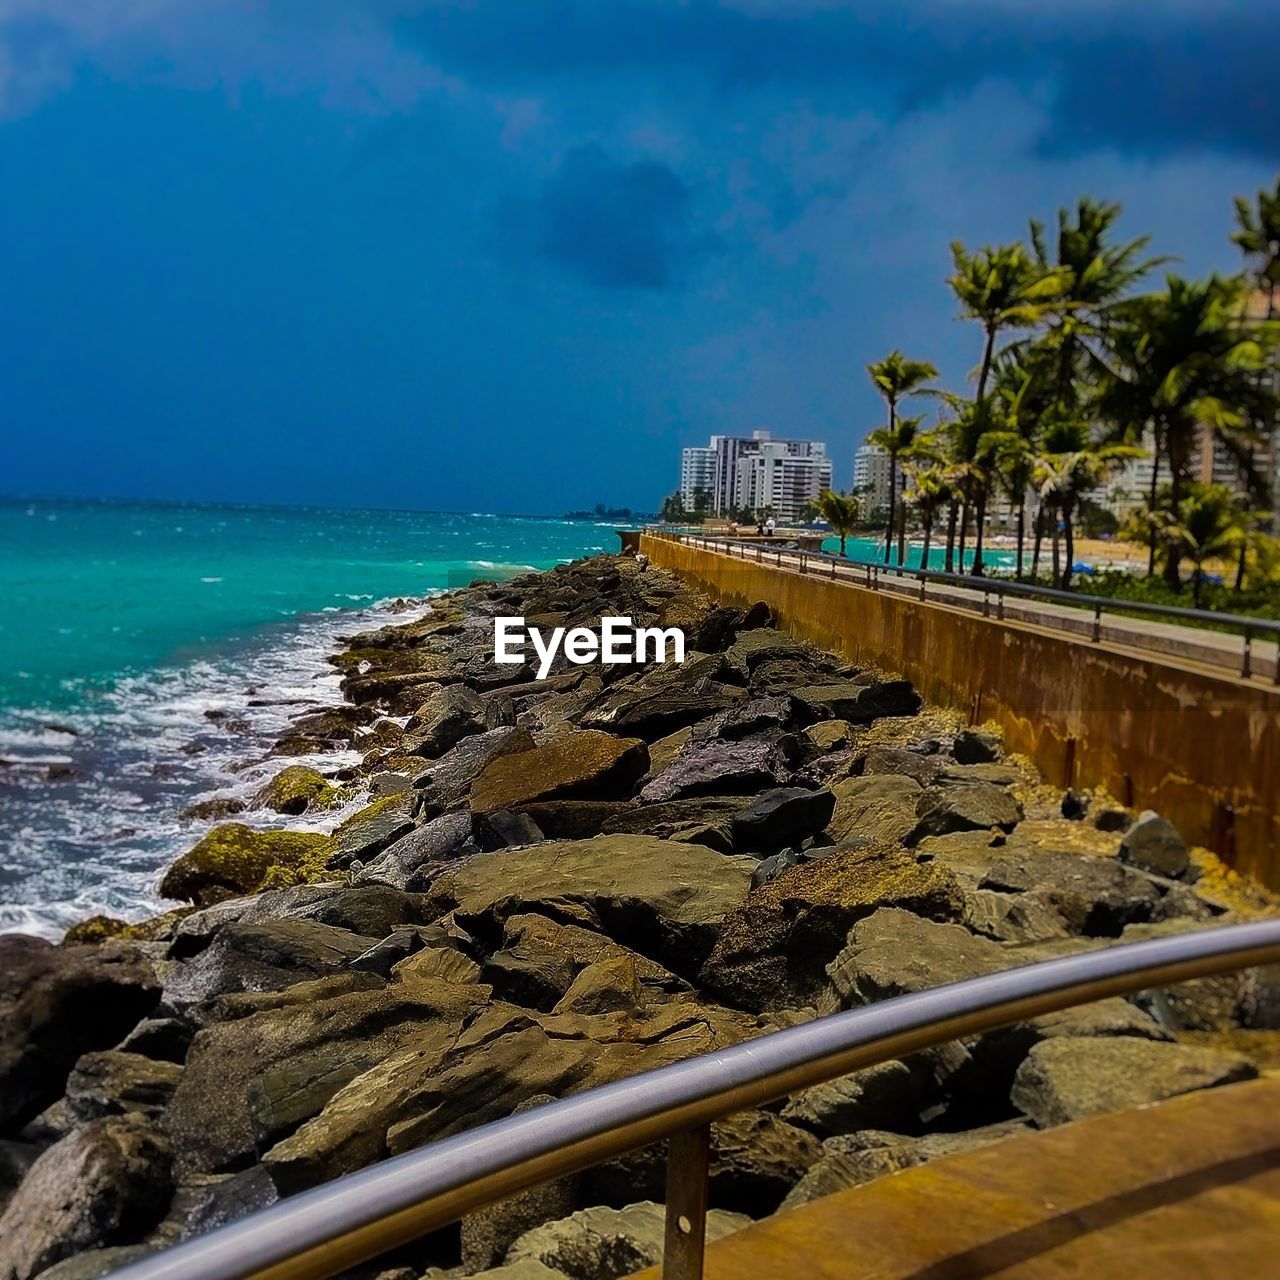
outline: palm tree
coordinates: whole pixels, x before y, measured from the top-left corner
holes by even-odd
[[[1166,291],[1118,303],[1108,341],[1113,362],[1100,384],[1099,411],[1127,440],[1137,440],[1149,431],[1154,439],[1154,460],[1148,505],[1154,510],[1160,488],[1162,462],[1168,469],[1169,499],[1175,509],[1191,480],[1191,461],[1198,446],[1222,442],[1243,469],[1251,470],[1250,451],[1257,438],[1250,423],[1272,420],[1277,404],[1275,392],[1258,381],[1275,350],[1275,323],[1246,326],[1241,320],[1242,279],[1213,276],[1197,283],[1169,274]],[[1165,558],[1166,581],[1175,589],[1180,582],[1177,546]],[[1156,543],[1150,543],[1149,572],[1154,572]]]
[[[1280,179],[1278,177],[1274,194],[1263,190],[1258,191],[1256,208],[1240,197],[1235,198],[1235,209],[1239,229],[1231,238],[1248,260],[1252,260],[1259,287],[1266,291],[1268,299],[1267,320],[1274,319],[1276,314],[1276,295],[1280,282]]]
[[[951,497],[951,489],[946,479],[943,467],[935,455],[926,461],[921,456],[907,466],[909,478],[908,488],[904,495],[904,500],[914,506],[919,515],[923,533],[923,544],[920,568],[928,569],[933,529],[937,513],[942,504]]]
[[[888,407],[888,425],[868,435],[868,442],[885,450],[890,460],[889,503],[884,554],[885,564],[890,560],[898,488],[897,475],[900,454],[912,443],[921,418],[898,420],[898,405],[904,397],[929,393],[927,383],[938,375],[936,367],[927,362],[909,359],[896,349],[880,361],[867,365],[867,373]]]
[[[682,494],[678,491],[663,499],[660,516],[663,523],[676,524],[684,522],[687,514],[684,506]]]
[[[1074,519],[1082,495],[1100,486],[1111,472],[1128,460],[1141,456],[1143,451],[1131,445],[1098,443],[1093,441],[1088,425],[1083,422],[1063,419],[1050,425],[1045,432],[1042,455],[1038,461],[1035,474],[1041,497],[1061,519],[1065,558],[1059,575],[1055,545],[1055,576],[1061,589],[1069,589],[1074,567]]]
[[[1193,607],[1200,608],[1206,560],[1228,559],[1237,555],[1240,544],[1248,538],[1239,499],[1228,486],[1217,484],[1193,484],[1159,524],[1159,536],[1168,557],[1187,558],[1193,563]]]
[[[975,414],[979,435],[985,427],[987,385],[995,354],[997,339],[1002,330],[1033,327],[1043,322],[1053,311],[1055,302],[1062,297],[1070,281],[1070,273],[1063,269],[1047,267],[1032,257],[1021,243],[985,248],[971,255],[958,240],[951,245],[955,271],[948,281],[960,303],[965,317],[979,321],[984,332],[983,352],[974,400]],[[983,570],[982,547],[988,486],[981,474],[975,489],[976,536],[972,572],[979,576]]]
[[[855,496],[841,492],[835,492],[828,489],[821,492],[816,502],[817,509],[822,518],[829,524],[840,539],[840,556],[845,556],[847,539],[857,526],[859,515],[859,502]]]

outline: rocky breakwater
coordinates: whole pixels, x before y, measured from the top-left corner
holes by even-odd
[[[354,637],[338,656],[347,702],[301,715],[285,744],[357,746],[363,763],[336,776],[290,767],[268,787],[261,802],[291,814],[369,799],[330,836],[220,825],[171,866],[162,889],[183,906],[144,924],[88,920],[57,947],[24,937],[0,937],[0,1280],[81,1280],[377,1160],[553,1099],[818,1016],[1011,965],[1274,909],[1153,814],[1130,814],[1103,795],[1055,792],[989,734],[924,707],[910,684],[800,645],[774,628],[767,608],[724,609],[635,561],[604,558],[449,594],[425,618]],[[1110,1000],[862,1071],[714,1126],[711,1233],[977,1142],[1251,1076],[1276,1057],[1280,980],[1263,970]],[[491,1208],[359,1274],[601,1280],[654,1262],[661,1247],[662,1152],[654,1148]],[[523,615],[532,626],[597,626],[606,614],[684,630],[689,652],[683,665],[501,666],[492,661],[494,615]]]

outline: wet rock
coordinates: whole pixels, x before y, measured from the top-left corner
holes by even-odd
[[[748,739],[740,741],[691,741],[669,767],[642,788],[639,798],[646,803],[660,803],[698,795],[724,795],[734,793],[750,793],[762,788],[782,785],[791,778],[781,749],[772,742]]]
[[[648,746],[639,739],[615,737],[606,733],[586,730],[570,733],[547,744],[519,754],[501,756],[486,766],[471,788],[470,805],[474,812],[508,809],[533,802],[564,798],[607,798],[626,794],[648,768]]]
[[[282,814],[299,815],[311,808],[324,808],[338,792],[319,771],[303,765],[294,765],[285,768],[255,794],[252,801],[255,807],[268,809]]]
[[[742,851],[764,851],[784,845],[796,845],[825,828],[832,817],[835,805],[835,795],[825,787],[814,790],[796,787],[772,789],[763,793],[733,815],[730,825],[733,846]]]
[[[920,800],[917,812],[919,820],[913,839],[968,830],[999,829],[1010,832],[1023,818],[1022,806],[1002,787],[986,782],[968,782],[941,783],[928,789]]]
[[[678,729],[730,708],[745,698],[744,690],[730,686],[708,682],[703,686],[670,685],[654,689],[635,685],[612,691],[583,717],[581,723],[584,729],[604,730],[651,740],[666,736]]]
[[[917,808],[923,794],[920,784],[912,778],[899,775],[885,774],[844,779],[831,785],[837,801],[827,831],[835,841],[844,841],[860,837],[887,842],[901,841],[917,827]]]
[[[819,721],[808,726],[804,731],[805,735],[818,752],[827,753],[852,744],[854,729],[847,721],[835,719]]]
[[[413,803],[408,795],[396,794],[375,801],[341,823],[334,832],[328,858],[328,867],[336,869],[347,869],[354,861],[367,862],[411,831],[415,825],[411,814]]]
[[[692,727],[691,736],[695,739],[737,740],[772,730],[788,730],[797,724],[797,706],[789,694],[776,694],[751,699],[700,721]]]
[[[423,948],[424,942],[421,930],[405,929],[394,932],[349,963],[348,969],[359,972],[368,972],[389,979],[394,968]]]
[[[600,1207],[583,1210],[557,1222],[547,1223],[524,1234],[513,1244],[507,1256],[508,1264],[540,1263],[575,1280],[613,1280],[657,1264],[661,1259],[664,1234],[664,1208],[654,1202],[642,1202],[618,1209]],[[707,1214],[706,1238],[709,1243],[749,1224],[749,1217],[714,1209]]]
[[[474,838],[472,816],[469,812],[461,811],[441,815],[401,837],[370,862],[354,874],[356,884],[381,884],[404,890],[424,889],[433,871],[445,860],[478,851],[480,846]]]
[[[563,799],[532,803],[521,807],[520,816],[533,824],[545,837],[560,840],[587,839],[602,833],[614,819],[621,818],[630,811],[630,802],[622,800]],[[477,814],[477,819],[482,820],[489,815]]]
[[[129,946],[110,942],[95,946],[53,946],[44,940],[20,934],[0,935],[0,1133],[19,1128],[60,1096],[69,1072],[83,1053],[112,1046],[156,1006],[160,985],[148,960]]]
[[[166,1243],[176,1243],[236,1221],[277,1202],[278,1196],[264,1169],[256,1165],[237,1173],[213,1175],[191,1174],[178,1185],[166,1216],[153,1237]]]
[[[195,1030],[191,1024],[183,1019],[171,1017],[152,1017],[144,1019],[135,1026],[117,1047],[123,1053],[139,1055],[160,1062],[182,1064]]]
[[[257,830],[241,824],[225,824],[217,827],[171,864],[161,881],[158,891],[162,897],[185,900],[202,907],[235,896],[323,877],[331,843],[329,837],[318,833],[280,830]]]
[[[1258,1072],[1251,1062],[1235,1053],[1125,1037],[1111,1038],[1059,1037],[1035,1045],[1018,1071],[1011,1096],[1014,1104],[1042,1128],[1104,1112],[1148,1104],[1188,1092],[1254,1078]]]
[[[151,1244],[143,1245],[129,1245],[87,1250],[74,1255],[40,1273],[39,1280],[98,1280],[111,1274],[129,1264],[147,1256],[156,1250]]]
[[[975,934],[1001,942],[1010,943],[1034,942],[1067,936],[1069,931],[1066,919],[1052,901],[1032,893],[1002,893],[989,889],[974,889],[966,892],[963,923]]]
[[[149,1123],[135,1116],[116,1116],[97,1120],[77,1129],[48,1150],[37,1160],[0,1219],[0,1276],[7,1280],[27,1280],[80,1250],[136,1242],[162,1214],[170,1195],[170,1149],[166,1138]]]
[[[245,801],[235,796],[214,796],[188,806],[182,813],[182,818],[198,821],[219,821],[243,812],[247,807]]]
[[[750,1009],[786,1008],[811,1002],[824,985],[824,968],[839,954],[856,922],[890,905],[899,909],[889,914],[921,923],[913,912],[936,919],[958,918],[962,909],[961,890],[946,871],[918,863],[899,849],[881,843],[837,849],[822,858],[784,872],[752,893],[743,905],[728,916],[699,980],[729,1002]],[[966,931],[950,925],[955,932],[969,936]]]
[[[432,694],[407,723],[402,748],[405,752],[433,759],[443,755],[465,738],[500,725],[486,723],[488,712],[486,701],[466,685],[450,685]]]
[[[724,655],[728,664],[743,676],[749,675],[763,664],[781,655],[808,662],[812,653],[786,633],[770,627],[761,627],[740,632]]]
[[[865,751],[862,757],[862,772],[863,776],[888,775],[898,775],[912,778],[922,786],[926,786],[938,779],[942,767],[935,758],[904,748],[873,746]]]
[[[1188,847],[1175,827],[1155,812],[1149,810],[1142,813],[1125,834],[1120,845],[1120,860],[1143,870],[1174,879],[1185,877],[1190,869],[1190,859]]]
[[[865,724],[882,717],[912,716],[919,711],[923,701],[908,680],[885,680],[863,677],[858,680],[827,684],[814,684],[794,689],[794,697],[810,720],[840,719],[855,724]]]
[[[519,846],[541,842],[546,836],[533,817],[527,812],[515,812],[507,810],[496,810],[474,816],[472,824],[474,838],[483,851]]]

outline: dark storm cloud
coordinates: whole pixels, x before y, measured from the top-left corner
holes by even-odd
[[[969,3],[857,4],[812,8],[781,3],[738,7],[709,0],[550,0],[476,0],[433,4],[398,18],[398,29],[446,68],[481,79],[535,83],[553,91],[556,77],[658,77],[685,76],[723,92],[779,87],[789,93],[852,102],[886,99],[900,112],[927,107],[984,81],[1003,81],[1024,88],[1048,86],[1050,122],[1041,141],[1045,151],[1072,152],[1106,146],[1141,155],[1195,148],[1268,156],[1280,153],[1280,76],[1275,75],[1275,50],[1280,47],[1280,6],[1255,0],[1193,5],[1176,1],[1138,5]]]
[[[666,290],[678,286],[694,264],[716,248],[715,238],[698,223],[693,192],[669,166],[652,160],[624,163],[613,160],[597,145],[571,149],[558,169],[532,200],[511,200],[504,206],[500,220],[504,237],[600,289]]]

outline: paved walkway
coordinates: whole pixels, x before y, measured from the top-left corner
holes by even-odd
[[[1242,674],[1243,640],[1239,633],[1220,632],[1149,618],[1102,613],[1097,639],[1103,644],[1145,653],[1155,652],[1234,675]],[[1095,618],[1091,609],[1045,601],[1004,598],[1002,606],[994,593],[984,593],[980,585],[971,588],[927,581],[923,599],[1059,631],[1094,638]],[[865,565],[807,558],[796,551],[755,545],[734,550],[734,556],[771,563],[795,572],[808,572],[921,599],[921,583],[914,577],[901,577],[881,565],[873,577]],[[1254,640],[1250,665],[1253,678],[1270,682],[1276,674],[1277,643]],[[725,551],[722,545],[711,549]]]
[[[705,1280],[1004,1280],[1113,1280],[1155,1276],[1163,1280],[1242,1280],[1280,1275],[1280,1078],[1262,1080],[1184,1096],[1150,1107],[1096,1117],[1002,1142],[888,1176],[764,1220],[709,1247]],[[643,1279],[658,1280],[653,1269]]]

